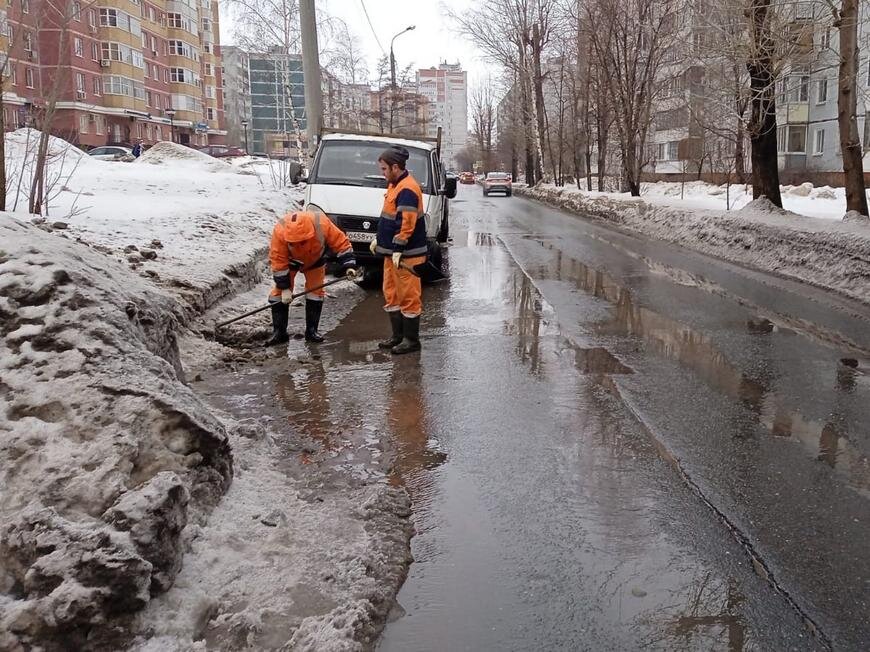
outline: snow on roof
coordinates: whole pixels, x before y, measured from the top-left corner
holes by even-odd
[[[368,142],[383,143],[387,145],[395,144],[407,147],[422,149],[429,151],[436,149],[435,143],[428,142],[417,140],[376,135],[358,134],[325,134],[321,140],[326,141],[336,140]]]

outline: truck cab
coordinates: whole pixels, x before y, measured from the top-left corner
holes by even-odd
[[[375,239],[387,184],[379,169],[377,161],[381,153],[393,144],[407,148],[410,155],[406,168],[420,185],[423,197],[423,214],[430,246],[430,258],[440,258],[440,246],[449,238],[448,200],[456,195],[456,179],[447,179],[440,160],[439,138],[434,141],[416,140],[371,134],[334,132],[322,134],[308,180],[304,201],[304,209],[323,213],[346,233],[353,246],[357,259],[363,264],[377,264],[382,258],[371,255],[369,245]]]

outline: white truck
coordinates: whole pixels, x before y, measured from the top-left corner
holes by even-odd
[[[377,161],[381,153],[393,144],[406,147],[410,155],[407,168],[420,185],[423,196],[423,209],[432,262],[439,266],[441,255],[441,245],[449,238],[448,200],[456,196],[456,178],[447,178],[440,160],[440,128],[439,137],[433,140],[408,139],[378,134],[355,133],[324,130],[307,181],[304,202],[305,209],[323,213],[346,233],[361,264],[372,265],[380,263],[380,258],[371,255],[369,245],[376,237],[378,221],[382,211],[386,182],[379,169]]]

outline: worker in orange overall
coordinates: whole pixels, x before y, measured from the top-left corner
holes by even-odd
[[[273,333],[266,346],[287,342],[289,338],[287,331],[292,290],[296,274],[300,271],[305,277],[306,298],[305,303],[305,338],[307,342],[321,343],[323,339],[318,330],[325,294],[324,285],[327,250],[334,251],[348,278],[352,280],[357,278],[356,263],[351,245],[345,234],[322,213],[301,211],[288,214],[281,218],[273,229],[270,246],[270,262],[274,283],[269,298],[272,313]]]
[[[392,146],[381,154],[378,160],[379,167],[388,184],[382,211],[378,224],[377,240],[370,245],[371,252],[384,255],[383,288],[385,299],[385,308],[390,318],[393,336],[379,344],[379,348],[388,349],[396,355],[420,350],[419,324],[422,307],[420,278],[410,270],[426,261],[427,245],[422,194],[419,184],[405,168],[410,153],[402,146]]]

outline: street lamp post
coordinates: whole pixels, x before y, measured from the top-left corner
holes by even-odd
[[[392,37],[390,44],[390,60],[391,82],[390,124],[390,133],[393,133],[393,128],[395,108],[395,97],[397,89],[396,76],[396,64],[393,45],[396,38],[407,32],[411,31],[415,29],[415,25],[410,25]]]
[[[176,113],[175,109],[169,108],[165,110],[165,114],[169,117],[170,121],[171,142],[175,143],[174,124],[174,116]]]
[[[244,133],[245,149],[245,154],[250,155],[248,143],[248,135],[247,128],[249,124],[247,120],[242,120],[241,125],[243,128]]]

